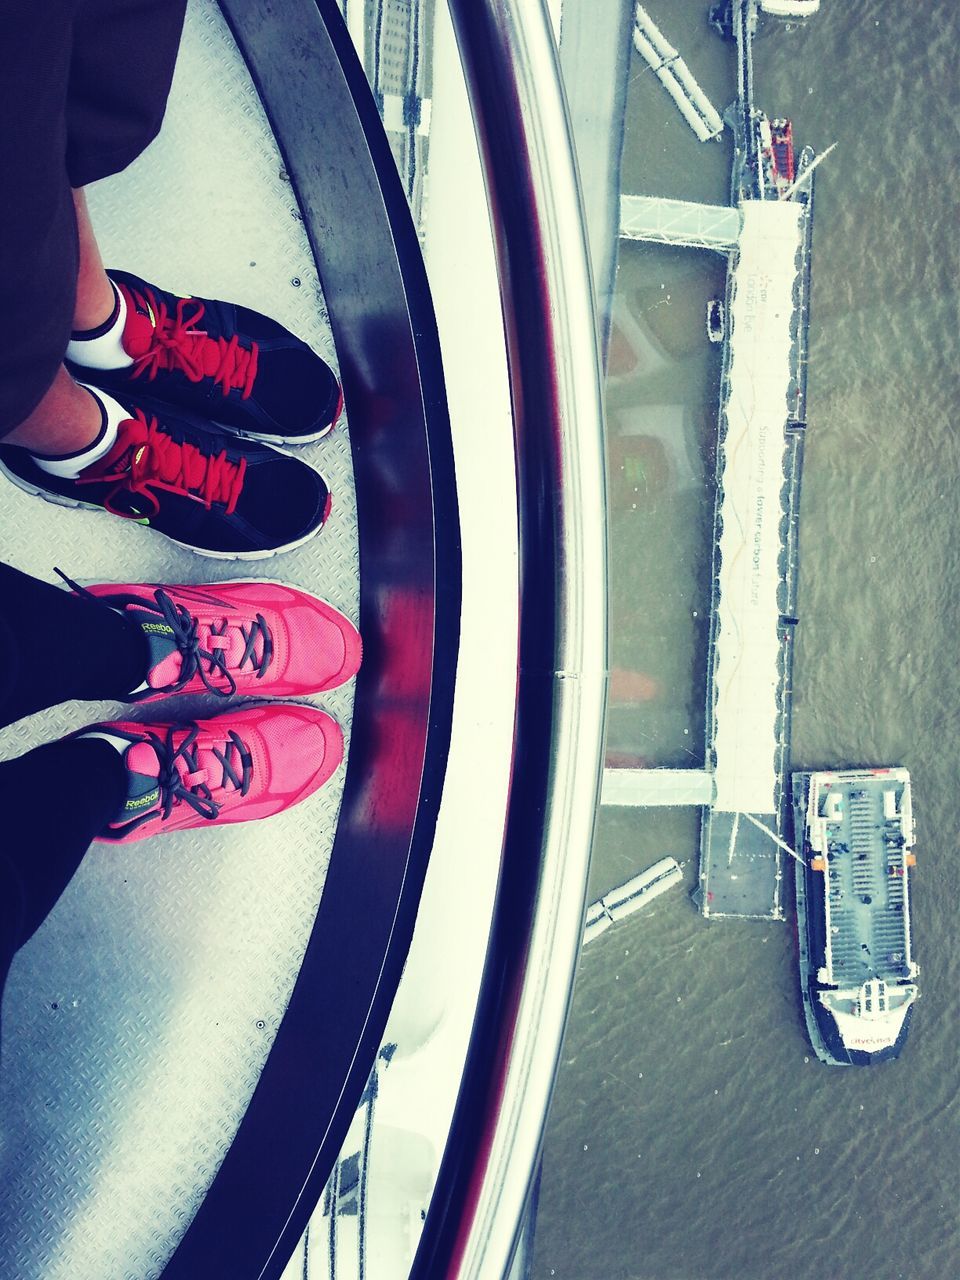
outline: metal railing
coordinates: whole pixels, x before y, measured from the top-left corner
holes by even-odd
[[[555,44],[546,5],[515,0],[449,0],[483,160],[497,255],[515,423],[520,537],[520,647],[514,764],[500,883],[482,994],[458,1107],[413,1274],[420,1280],[489,1280],[508,1272],[540,1154],[582,935],[587,875],[599,795],[606,685],[606,568],[602,393],[594,297],[576,162]]]

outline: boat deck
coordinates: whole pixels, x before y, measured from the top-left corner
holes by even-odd
[[[881,768],[792,774],[795,837],[805,859],[795,867],[796,898],[802,1003],[810,1041],[819,1059],[830,1065],[846,1066],[898,1056],[918,993],[915,981],[919,970],[911,953],[909,868],[914,865],[914,830],[909,775],[905,769]]]
[[[903,783],[840,779],[830,784],[830,798],[838,797],[837,816],[825,824],[826,868],[829,884],[827,904],[830,980],[840,986],[858,986],[872,977],[898,979],[910,976],[909,924],[905,908],[906,878],[903,864],[906,841],[899,809],[904,790]],[[897,809],[895,816],[885,816],[884,792],[896,795]]]

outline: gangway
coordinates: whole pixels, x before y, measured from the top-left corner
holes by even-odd
[[[705,770],[692,768],[626,768],[606,767],[603,773],[601,803],[606,806],[647,807],[709,806],[712,800],[714,784],[712,775]]]
[[[741,217],[738,208],[648,196],[622,195],[621,200],[621,238],[713,250],[726,254],[736,245],[741,230]]]

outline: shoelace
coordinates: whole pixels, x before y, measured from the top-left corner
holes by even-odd
[[[144,601],[137,601],[137,608],[157,612],[172,629],[174,639],[182,658],[181,673],[175,684],[169,687],[173,691],[184,687],[196,671],[207,690],[218,696],[228,697],[237,692],[236,680],[227,665],[224,648],[213,644],[210,650],[201,647],[198,634],[199,622],[185,606],[176,604],[161,587],[155,591],[156,608]],[[239,671],[248,661],[259,679],[263,677],[272,660],[273,654],[272,634],[263,616],[258,613],[248,628],[242,624],[237,624],[244,641],[244,649],[236,666]],[[223,618],[219,627],[213,624],[209,628],[212,637],[226,636],[230,622]],[[227,681],[228,688],[217,687],[209,678],[219,672]],[[259,659],[255,651],[258,641],[262,644]],[[204,671],[203,662],[210,664]]]
[[[134,358],[132,377],[145,373],[152,382],[159,370],[180,370],[192,382],[197,383],[210,376],[226,396],[235,388],[242,391],[242,399],[249,399],[257,373],[259,348],[257,342],[252,342],[249,349],[241,347],[236,333],[227,338],[215,337],[194,327],[206,313],[203,303],[196,299],[178,299],[174,315],[150,288],[138,299],[151,308],[155,321],[151,343],[147,350]]]
[[[194,721],[181,725],[169,725],[164,738],[145,726],[143,738],[155,751],[159,766],[158,780],[161,820],[166,820],[176,805],[186,803],[203,817],[211,821],[218,817],[222,806],[214,797],[199,758],[199,748],[196,742],[200,728]],[[237,732],[229,729],[222,752],[215,746],[210,749],[222,768],[222,776],[216,790],[226,789],[229,784],[244,797],[249,790],[253,775],[253,764],[251,754]],[[152,810],[123,825],[124,831],[131,831],[156,817],[156,810]],[[174,735],[185,728],[189,730],[178,747],[174,745]]]
[[[178,604],[159,586],[154,593],[155,606],[137,596],[124,596],[123,600],[133,605],[137,610],[157,613],[170,627],[182,659],[181,672],[175,684],[166,687],[166,691],[175,692],[184,687],[196,671],[209,692],[220,697],[230,697],[237,692],[236,681],[227,666],[223,648],[215,647],[213,653],[200,647],[198,634],[200,621],[184,606]],[[258,612],[248,629],[241,623],[236,624],[244,641],[244,649],[236,666],[239,671],[248,661],[260,680],[273,660],[273,637],[265,618]],[[104,608],[114,608],[66,575],[60,568],[54,567],[55,571],[75,593]],[[211,624],[211,636],[225,636],[230,623],[224,618],[219,628]],[[227,678],[228,688],[216,687],[208,677],[218,672]],[[255,651],[258,640],[262,644],[259,659]],[[210,664],[207,673],[201,666],[204,661]]]
[[[121,422],[117,444],[104,459],[88,468],[77,479],[77,484],[117,482],[104,498],[104,508],[117,516],[135,519],[145,514],[156,515],[160,505],[153,491],[159,489],[182,495],[200,498],[209,511],[214,501],[225,504],[225,515],[234,513],[242,489],[246,467],[246,457],[234,462],[227,458],[225,449],[215,455],[202,452],[200,448],[188,442],[178,442],[162,430],[154,416],[148,417],[137,408],[133,418]],[[112,505],[112,499],[120,492],[143,495],[151,505],[148,512],[125,512]]]

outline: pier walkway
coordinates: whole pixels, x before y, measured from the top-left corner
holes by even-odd
[[[741,204],[742,228],[728,278],[729,336],[722,385],[712,625],[708,666],[707,763],[713,773],[715,792],[712,806],[703,812],[700,886],[704,915],[781,918],[781,846],[785,801],[783,782],[789,730],[789,683],[796,559],[796,526],[802,430],[793,417],[797,403],[799,338],[806,326],[804,283],[809,246],[808,205],[802,201],[753,200]]]

